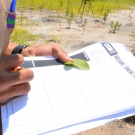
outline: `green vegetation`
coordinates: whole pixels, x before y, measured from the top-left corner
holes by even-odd
[[[82,0],[18,0],[17,5],[17,9],[20,10],[23,8],[24,9],[40,10],[45,9],[50,10],[54,10],[58,11],[65,12],[67,8],[67,4],[71,3],[70,4],[70,5],[72,8],[70,10],[75,13],[76,15],[81,4]],[[135,0],[90,0],[92,8],[93,8],[93,13],[98,15],[100,16],[105,14],[106,10],[116,10],[125,9],[129,8],[130,5],[134,5],[135,4]],[[87,1],[86,4],[84,11],[87,14],[90,9],[89,0],[85,0]],[[90,14],[92,13],[90,12],[89,12]]]
[[[79,59],[74,59],[74,62],[66,62],[65,65],[67,68],[70,67],[75,67],[81,70],[90,70],[90,67],[88,63],[87,62],[87,61]]]
[[[34,22],[29,20],[27,17],[21,16],[17,16],[17,26],[24,27],[26,25],[32,27],[30,26],[38,25],[38,24]]]
[[[120,24],[117,20],[116,22],[112,21],[110,23],[111,28],[110,32],[115,33],[117,29],[118,31],[119,29],[120,28],[122,24]]]
[[[12,35],[11,36],[11,41],[23,44],[24,43],[28,45],[35,44],[37,38],[43,38],[43,37],[36,35],[31,34],[28,30],[25,30],[25,26],[27,23],[27,26],[32,27],[33,25],[37,25],[37,24],[24,17],[24,10],[29,10],[30,12],[34,10],[40,10],[38,11],[43,12],[46,10],[55,10],[58,14],[60,13],[64,13],[65,15],[65,19],[67,19],[68,26],[69,30],[70,28],[71,23],[77,14],[81,19],[81,23],[82,22],[83,14],[84,16],[87,15],[92,16],[97,18],[97,20],[103,20],[104,22],[105,23],[109,14],[115,10],[119,11],[123,9],[130,9],[131,4],[132,5],[135,5],[135,0],[18,0],[17,3],[17,10],[21,11],[20,12],[20,14],[17,19],[17,25]],[[115,31],[119,29],[121,26],[122,25],[117,22],[112,22],[114,21],[110,22],[111,30],[111,32],[115,33]],[[46,42],[60,42],[60,39],[56,38],[58,37],[54,35],[52,35],[48,41],[43,41]],[[83,26],[83,33],[84,33],[87,22],[87,19],[84,19]],[[85,1],[85,8],[80,8],[83,1],[84,3]],[[132,17],[129,13],[129,19],[132,25]],[[79,14],[78,14],[79,8],[80,10]],[[61,30],[61,26],[60,24],[60,28]]]
[[[87,22],[87,19],[84,20],[83,29],[83,34],[84,34]]]
[[[68,27],[66,28],[70,29],[71,22],[72,22],[74,18],[74,14],[72,10],[71,12],[72,6],[71,7],[70,3],[68,3],[66,11],[66,18],[68,25]]]
[[[132,36],[135,37],[135,33],[134,32]]]
[[[59,38],[55,35],[51,35],[51,36],[48,41],[48,43],[51,42],[55,42],[60,43],[61,39]],[[47,41],[44,42],[47,43]]]
[[[15,42],[19,44],[24,44],[28,46],[30,45],[34,45],[36,43],[36,39],[38,38],[42,38],[42,37],[38,35],[34,35],[32,34],[27,30],[22,29],[22,28],[17,26],[14,31],[11,35],[10,40],[13,42]]]

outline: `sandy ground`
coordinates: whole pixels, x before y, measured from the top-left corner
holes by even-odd
[[[95,23],[94,18],[90,17],[84,17],[88,21],[85,28],[85,30],[83,33],[83,22],[82,25],[77,17],[78,23],[74,20],[71,24],[71,29],[67,29],[67,22],[63,14],[58,14],[54,11],[49,12],[45,10],[41,12],[37,11],[24,11],[23,16],[30,19],[35,24],[33,25],[25,25],[24,27],[28,29],[34,34],[38,34],[43,36],[45,38],[41,39],[37,39],[36,44],[43,43],[46,39],[50,42],[54,42],[54,41],[58,42],[67,53],[69,53],[99,41],[103,41],[118,42],[125,44],[132,52],[134,55],[135,53],[135,37],[131,36],[134,34],[135,30],[135,9],[134,6],[132,10],[125,10],[109,14],[109,15],[105,24],[103,23],[97,24],[99,23]],[[135,135],[135,116],[133,116],[126,119],[118,120],[116,120],[112,122],[102,126],[75,134],[73,135]],[[116,31],[116,33],[108,33],[111,28],[109,24],[111,20],[115,21],[119,21],[122,25],[119,30]],[[17,12],[18,16],[20,15],[20,12]],[[130,14],[131,18],[129,16]]]
[[[66,19],[65,19],[63,14],[56,14],[55,11],[50,12],[45,10],[45,11],[40,12],[30,11],[24,11],[23,16],[30,19],[31,21],[35,23],[35,25],[31,26],[27,25],[23,26],[33,32],[31,33],[38,34],[44,36],[44,38],[42,39],[37,39],[37,44],[40,43],[44,43],[45,40],[59,42],[63,49],[68,53],[76,50],[95,42],[102,41],[119,42],[124,44],[127,45],[132,52],[134,51],[135,44],[135,40],[132,36],[135,32],[135,8],[133,8],[133,10],[118,11],[109,15],[105,24],[103,23],[95,23],[94,18],[85,16],[84,19],[87,19],[87,23],[85,27],[85,31],[83,33],[83,26],[84,22],[82,23],[81,24],[79,18],[77,18],[78,24],[74,19],[71,24],[71,29],[67,29],[68,25]],[[122,25],[118,31],[117,29],[116,33],[109,33],[110,29],[111,29],[110,25],[110,21],[112,21],[112,19],[115,23],[117,21],[122,24]],[[129,14],[130,15],[132,19],[130,20]],[[20,15],[19,11],[17,15]],[[131,24],[132,21],[132,26]]]

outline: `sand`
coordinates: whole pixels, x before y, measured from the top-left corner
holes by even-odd
[[[134,54],[135,41],[135,37],[131,36],[135,33],[135,9],[134,6],[132,10],[126,10],[116,11],[113,13],[109,14],[109,15],[106,22],[102,21],[102,17],[100,20],[100,23],[96,22],[95,24],[95,19],[98,20],[97,18],[89,17],[85,16],[82,18],[87,19],[86,27],[85,25],[85,31],[83,31],[84,27],[84,25],[83,27],[84,22],[81,23],[79,18],[73,20],[71,24],[70,29],[67,29],[68,25],[66,20],[64,14],[58,14],[54,11],[48,11],[46,10],[41,12],[37,11],[24,11],[23,16],[30,19],[31,21],[35,23],[35,25],[24,25],[23,27],[30,30],[31,32],[35,34],[41,35],[45,38],[39,39],[37,39],[36,43],[39,44],[44,43],[45,40],[52,42],[54,41],[59,43],[66,52],[69,53],[79,49],[95,42],[103,41],[114,42],[119,42],[124,44],[129,47],[129,48]],[[118,21],[121,25],[122,24],[119,30],[116,30],[116,33],[108,32],[111,30],[110,21],[114,21],[114,22]],[[130,20],[129,14],[133,18]],[[20,15],[19,11],[17,15]]]

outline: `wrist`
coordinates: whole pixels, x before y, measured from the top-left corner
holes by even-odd
[[[19,45],[15,43],[12,43],[10,42],[6,50],[5,55],[6,56],[11,55],[12,50],[17,46]]]
[[[11,53],[12,54],[21,54],[22,52],[27,46],[26,46],[22,44],[23,45],[19,45],[14,48]]]
[[[21,54],[25,57],[36,56],[35,52],[38,50],[34,47],[36,46],[28,46],[28,47],[23,49]]]

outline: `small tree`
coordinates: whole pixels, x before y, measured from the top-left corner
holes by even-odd
[[[66,28],[70,29],[71,23],[75,16],[74,17],[74,13],[75,12],[71,11],[71,8],[68,4],[66,11],[66,20],[67,18],[68,27]]]
[[[83,27],[83,34],[84,34],[87,22],[87,19],[85,19]]]
[[[105,23],[110,12],[110,10],[108,8],[105,13],[104,11],[103,20]]]
[[[63,5],[63,4],[62,0],[59,0],[59,12],[60,12]]]
[[[119,28],[120,28],[122,24],[121,25],[118,21],[114,24],[116,25],[116,29],[119,30]]]
[[[132,27],[132,17],[130,13],[129,12],[129,18],[130,24]]]
[[[45,2],[41,3],[42,4],[39,3],[40,6],[39,7],[40,13],[39,20],[42,15],[44,10],[45,4]]]
[[[117,20],[116,22],[112,21],[110,22],[111,30],[110,32],[115,33],[117,29],[118,31],[119,29],[120,28],[122,24],[120,24]]]
[[[114,26],[114,21],[110,21],[111,30],[109,31],[115,33]]]
[[[71,27],[71,23],[74,18],[74,13],[72,12],[66,17],[67,19],[68,25],[68,29],[72,28]]]

